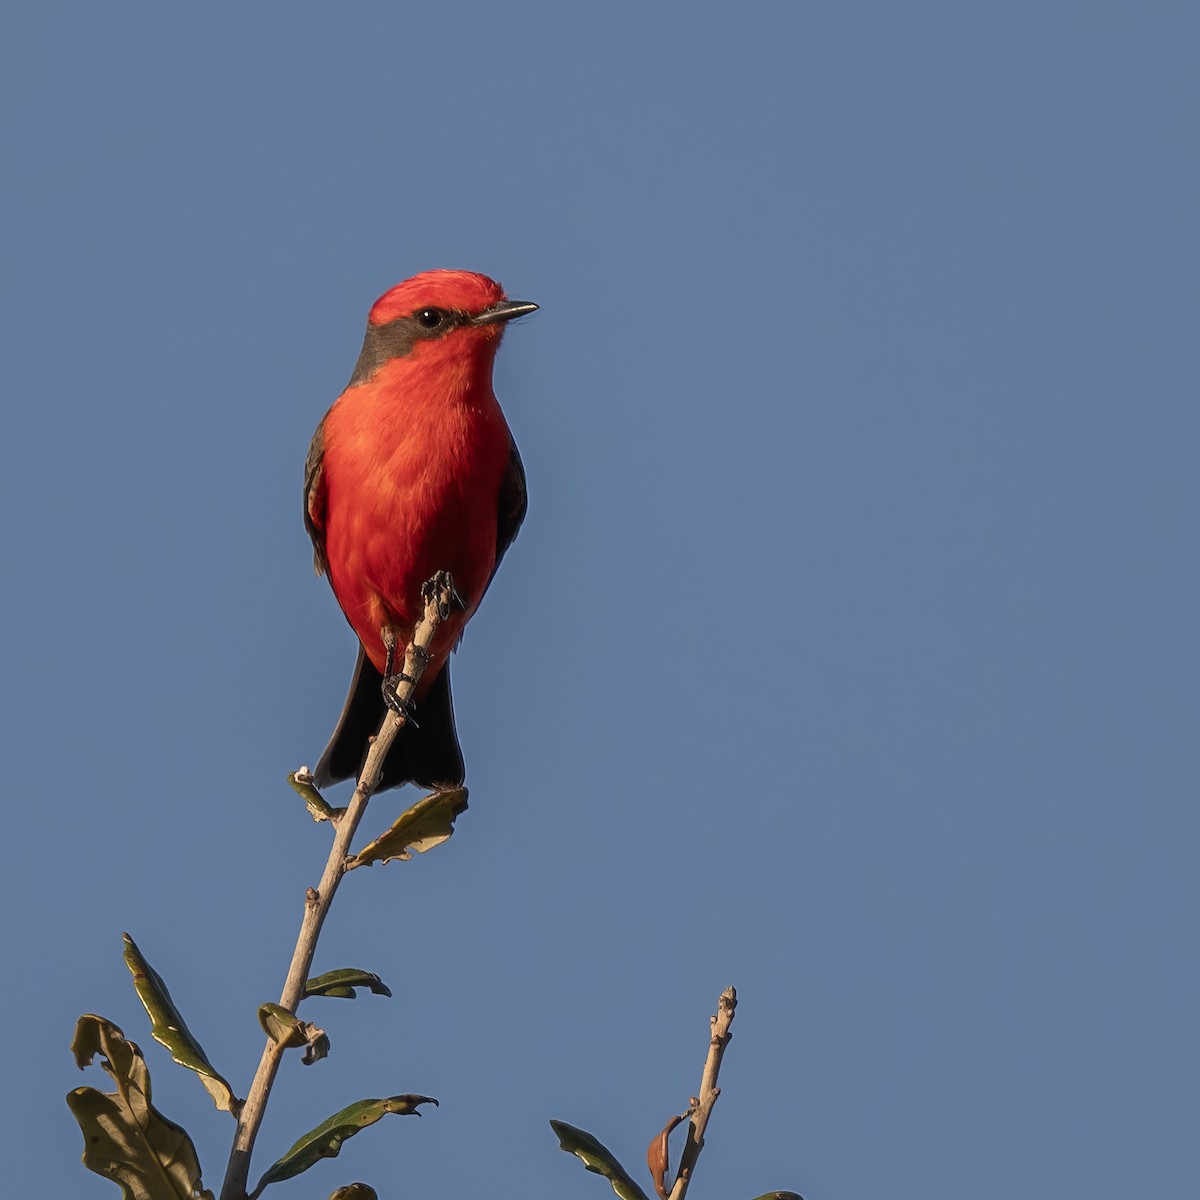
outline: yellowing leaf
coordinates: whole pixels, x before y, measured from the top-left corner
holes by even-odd
[[[214,1200],[211,1192],[203,1188],[199,1163],[192,1143],[186,1132],[152,1107],[150,1077],[138,1046],[125,1040],[121,1030],[105,1018],[87,1013],[78,1020],[71,1049],[81,1070],[87,1068],[98,1053],[105,1060],[103,1066],[115,1082],[117,1090],[107,1094],[86,1086],[75,1089],[65,1098],[84,1135],[83,1163],[87,1168],[116,1182],[128,1200]]]
[[[455,818],[468,808],[468,793],[466,788],[455,788],[430,794],[412,806],[395,821],[389,830],[347,860],[346,869],[397,859],[406,860],[412,857],[413,852],[423,853],[451,837]]]

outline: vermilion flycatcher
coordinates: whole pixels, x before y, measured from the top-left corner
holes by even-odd
[[[440,625],[415,696],[416,716],[399,735],[384,763],[379,790],[410,782],[433,788],[460,785],[465,773],[452,710],[448,657],[482,598],[526,512],[526,487],[521,460],[492,388],[492,366],[507,320],[536,311],[537,304],[508,300],[499,284],[480,274],[443,270],[422,273],[390,289],[371,308],[363,347],[348,386],[323,418],[312,440],[305,468],[305,523],[313,543],[316,572],[328,575],[333,592],[361,644],[345,708],[314,773],[318,786],[357,776],[386,709],[384,671],[400,672],[406,643],[422,611],[421,586],[439,571],[449,571],[464,605]]]

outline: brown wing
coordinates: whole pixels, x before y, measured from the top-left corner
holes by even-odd
[[[324,533],[326,496],[323,484],[323,458],[324,454],[323,419],[316,429],[310,445],[305,466],[304,495],[304,523],[314,547],[314,568],[318,576],[326,574],[328,570],[328,562],[325,551],[325,537]]]
[[[498,506],[496,559],[492,571],[480,597],[480,603],[495,577],[504,554],[516,537],[527,511],[527,501],[526,480],[522,462],[515,441],[510,440],[510,458],[505,474],[502,478]],[[455,649],[461,644],[465,629],[459,636]]]
[[[502,481],[499,499],[496,556],[492,579],[506,551],[516,537],[527,511],[527,496],[525,472],[515,441],[510,441],[510,457],[508,466]]]

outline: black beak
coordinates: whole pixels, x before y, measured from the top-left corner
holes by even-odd
[[[485,325],[503,322],[535,312],[539,307],[535,302],[504,300],[494,304],[470,320],[472,325]]]

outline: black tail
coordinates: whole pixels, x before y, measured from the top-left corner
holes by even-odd
[[[378,792],[411,782],[435,790],[462,785],[465,769],[454,723],[448,662],[415,710],[416,727],[411,723],[402,730],[385,759]],[[357,663],[341,717],[314,771],[317,786],[326,786],[348,778],[358,778],[369,748],[369,739],[379,731],[386,709],[381,690],[382,677],[360,647]]]

